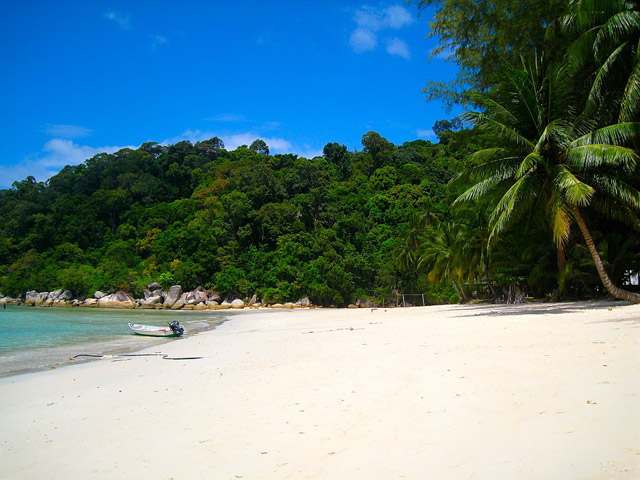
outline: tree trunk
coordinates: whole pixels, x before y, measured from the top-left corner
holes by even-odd
[[[447,265],[447,269],[446,272],[447,276],[451,282],[459,298],[459,302],[462,302],[463,298],[459,291],[455,281],[452,277],[450,271],[449,267]]]
[[[640,295],[635,293],[624,290],[614,285],[607,273],[604,267],[604,264],[595,246],[589,230],[577,206],[573,206],[573,212],[576,220],[579,226],[592,257],[601,280],[606,290],[616,299],[625,300],[635,303],[640,303]]]
[[[462,293],[463,299],[465,302],[469,299],[464,289],[464,287],[460,279],[458,279],[458,284],[460,289]]]

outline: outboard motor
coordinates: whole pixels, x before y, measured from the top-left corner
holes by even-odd
[[[169,326],[174,334],[180,334],[184,333],[184,328],[181,326],[180,326],[178,321],[172,321]]]

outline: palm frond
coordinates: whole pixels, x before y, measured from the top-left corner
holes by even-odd
[[[515,175],[516,179],[522,178],[526,173],[531,171],[535,169],[538,164],[544,162],[544,158],[536,151],[534,151],[527,155],[522,162],[519,167]]]
[[[508,119],[515,124],[519,123],[517,117],[505,107],[487,95],[483,94],[471,94],[470,96],[473,102],[478,105],[484,107],[484,113],[490,116],[502,119],[506,124]]]
[[[474,112],[469,112],[463,116],[472,121],[478,129],[490,132],[495,135],[500,139],[512,144],[534,148],[535,145],[529,140],[518,132],[517,130],[482,113]]]
[[[534,201],[539,192],[536,180],[534,176],[528,173],[514,183],[512,187],[505,193],[496,206],[490,217],[490,223],[491,227],[490,240],[505,229],[511,223],[519,218],[518,213],[527,209],[530,203]]]
[[[567,165],[582,169],[591,169],[605,165],[624,168],[626,172],[631,173],[634,169],[637,163],[640,158],[634,150],[622,146],[603,144],[592,144],[590,145],[583,145],[570,148],[567,154]]]
[[[474,181],[481,181],[493,177],[499,178],[503,180],[509,178],[513,177],[518,167],[521,157],[505,157],[485,162],[479,165],[476,165],[465,170],[452,179],[450,183],[457,186],[463,182]]]
[[[603,90],[606,81],[616,69],[616,67],[621,68],[620,64],[624,61],[624,54],[629,46],[629,42],[624,42],[613,51],[606,59],[598,70],[587,98],[586,111],[589,114],[593,114],[602,101]]]
[[[636,55],[636,62],[633,70],[630,75],[625,88],[620,109],[619,121],[623,122],[626,121],[637,120],[640,112],[640,60],[638,60],[638,52]]]
[[[631,35],[640,31],[640,12],[632,10],[628,10],[613,14],[600,29],[594,42],[594,51],[596,58],[599,58],[602,44],[608,42],[618,44]]]
[[[640,213],[640,192],[629,184],[612,175],[601,173],[590,176],[590,182],[596,189],[598,198],[602,198],[607,197],[623,205],[628,208]]]
[[[563,165],[557,165],[554,169],[554,183],[558,189],[564,193],[564,196],[570,205],[584,206],[589,204],[591,198],[595,192],[594,188],[587,184],[582,182],[571,172]]]
[[[551,202],[550,215],[552,235],[557,248],[563,248],[563,246],[567,244],[569,238],[571,222],[571,216],[569,210],[563,202],[561,196],[557,195],[553,195]]]
[[[468,189],[453,202],[453,205],[457,205],[462,203],[474,201],[483,197],[490,193],[499,185],[504,182],[504,178],[496,176],[488,178],[477,183]]]
[[[591,132],[572,141],[570,145],[572,147],[600,144],[608,145],[623,146],[633,140],[640,137],[640,122],[624,122],[602,128]]]

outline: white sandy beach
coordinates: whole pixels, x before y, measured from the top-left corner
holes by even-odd
[[[162,352],[174,356],[204,356],[198,360],[167,361],[157,357],[118,358],[0,379],[0,479],[446,479],[640,479],[640,305],[579,303],[509,306],[445,306],[396,309],[257,311],[240,314],[215,330],[160,346]]]

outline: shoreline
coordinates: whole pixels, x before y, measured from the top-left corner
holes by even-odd
[[[74,343],[49,347],[41,347],[4,353],[0,355],[0,362],[4,361],[0,375],[0,379],[14,376],[63,368],[73,365],[91,362],[100,359],[88,357],[78,359],[72,357],[81,354],[91,354],[109,356],[134,353],[145,349],[157,347],[178,339],[166,338],[142,337],[132,333],[128,331],[117,338],[99,339],[74,344]],[[185,326],[185,321],[190,323],[188,332],[180,340],[212,330],[230,319],[237,312],[213,312],[189,310],[178,311],[164,310],[160,312],[143,309],[143,315],[148,315],[152,323],[157,323],[157,319],[152,320],[154,315],[165,316],[178,320]],[[39,365],[13,366],[29,360],[34,355],[39,355],[39,358],[50,359],[49,363],[40,360]],[[131,313],[129,310],[111,308],[100,310],[100,313],[117,315],[121,312]],[[93,314],[97,309],[84,307],[52,307],[57,309],[71,308],[75,311],[85,311]],[[32,307],[39,309],[47,309],[51,307]],[[206,317],[213,314],[217,316]]]
[[[242,311],[212,331],[163,345],[163,353],[173,356],[203,356],[200,360],[165,361],[156,357],[139,357],[124,361],[97,361],[56,370],[0,378],[0,462],[7,478],[142,478],[400,478],[589,478],[632,479],[640,475],[640,306],[605,301],[533,305],[466,305],[381,309]],[[83,455],[73,453],[78,439],[82,439]],[[158,461],[158,457],[172,452],[170,461]]]

